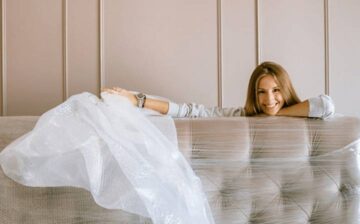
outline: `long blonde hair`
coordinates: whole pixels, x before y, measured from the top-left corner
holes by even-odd
[[[284,107],[290,106],[301,102],[296,93],[294,89],[288,74],[284,68],[278,64],[273,62],[267,62],[262,63],[255,68],[250,78],[248,88],[247,97],[244,109],[245,109],[246,116],[252,116],[258,114],[262,112],[260,106],[258,102],[258,95],[257,91],[259,82],[264,76],[269,75],[273,77],[280,88],[280,91],[283,97],[285,102]]]

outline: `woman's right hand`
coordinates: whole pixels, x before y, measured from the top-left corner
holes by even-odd
[[[104,88],[103,87],[102,92],[107,92],[111,94],[115,94],[118,95],[123,96],[129,99],[131,103],[135,106],[137,105],[137,100],[134,94],[125,89],[123,89],[119,87],[115,87],[111,88]]]
[[[144,105],[144,108],[150,109],[158,112],[162,114],[167,114],[169,110],[169,102],[167,101],[149,98],[146,98],[146,101]],[[123,96],[129,99],[131,103],[135,106],[137,106],[137,100],[134,94],[127,90],[118,87],[114,87],[112,88],[105,88],[101,91],[107,92],[111,94],[115,94]]]

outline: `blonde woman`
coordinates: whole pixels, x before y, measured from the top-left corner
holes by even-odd
[[[258,115],[312,117],[324,119],[334,115],[335,109],[332,99],[326,95],[320,95],[301,102],[294,89],[288,74],[284,68],[278,64],[273,62],[264,62],[255,68],[251,76],[248,87],[246,103],[244,107],[232,108],[221,108],[217,107],[207,108],[204,105],[192,103],[187,103],[179,104],[169,101],[156,99],[148,97],[142,93],[134,94],[126,90],[116,87],[111,89],[107,88],[104,91],[125,96],[136,106],[149,109],[154,110],[160,113],[169,115],[173,117],[205,117],[228,116],[253,116]]]

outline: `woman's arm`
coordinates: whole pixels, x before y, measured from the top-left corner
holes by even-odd
[[[245,116],[245,112],[242,107],[236,108],[221,108],[217,107],[207,108],[204,105],[192,103],[177,104],[169,101],[154,99],[149,97],[145,101],[144,107],[158,112],[165,115],[169,115],[173,117],[217,117],[224,116],[228,117],[233,116]],[[335,107],[331,98],[326,95],[320,95],[320,96],[312,98],[297,104],[282,109],[276,114],[279,116],[313,117],[325,119],[331,116],[335,113]],[[116,87],[111,89],[107,88],[102,91],[104,91],[124,96],[128,98],[135,107],[137,104],[137,100],[134,94],[124,89]]]
[[[297,104],[284,108],[279,111],[277,115],[282,116],[290,116],[309,117],[320,118],[325,119],[331,116],[335,113],[335,106],[330,96],[324,95],[319,95],[321,96],[311,98],[307,100]]]
[[[165,115],[168,114],[169,108],[169,102],[164,101],[156,99],[148,98],[145,101],[144,107],[148,109],[150,109],[158,112]]]
[[[279,116],[291,116],[304,117],[308,117],[309,115],[309,101],[307,100],[297,104],[287,107],[281,109],[276,115]]]
[[[162,114],[167,114],[169,110],[169,102],[161,100],[149,98],[146,98],[144,105],[145,108],[153,110],[158,112]],[[108,92],[114,94],[120,95],[125,97],[129,99],[131,103],[135,106],[137,105],[137,100],[134,94],[124,89],[118,88],[119,87],[116,87],[112,88],[104,88],[102,91]]]
[[[208,108],[201,104],[191,103],[187,103],[179,104],[169,101],[147,97],[145,101],[144,107],[158,112],[162,114],[169,115],[173,117],[181,118],[188,117],[215,117],[228,116],[226,117],[233,116],[245,116],[245,113],[242,107],[236,108],[224,108],[214,107]],[[134,94],[124,89],[118,88],[116,87],[111,89],[107,88],[103,90],[103,91],[124,96],[128,98],[135,107],[137,104],[137,100]]]
[[[190,117],[194,118],[199,117],[226,117],[245,116],[245,112],[243,108],[241,107],[226,108],[214,107],[205,107],[203,104],[189,103],[178,104],[171,102],[169,104],[169,110],[168,115],[179,118]]]

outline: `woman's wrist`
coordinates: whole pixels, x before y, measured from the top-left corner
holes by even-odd
[[[144,107],[145,108],[157,111],[158,112],[165,115],[168,113],[169,107],[169,102],[164,101],[156,99],[148,98],[147,98],[145,102]]]
[[[140,108],[144,108],[145,103],[146,99],[147,98],[145,94],[141,93],[138,93],[134,95],[136,99],[136,106]]]

